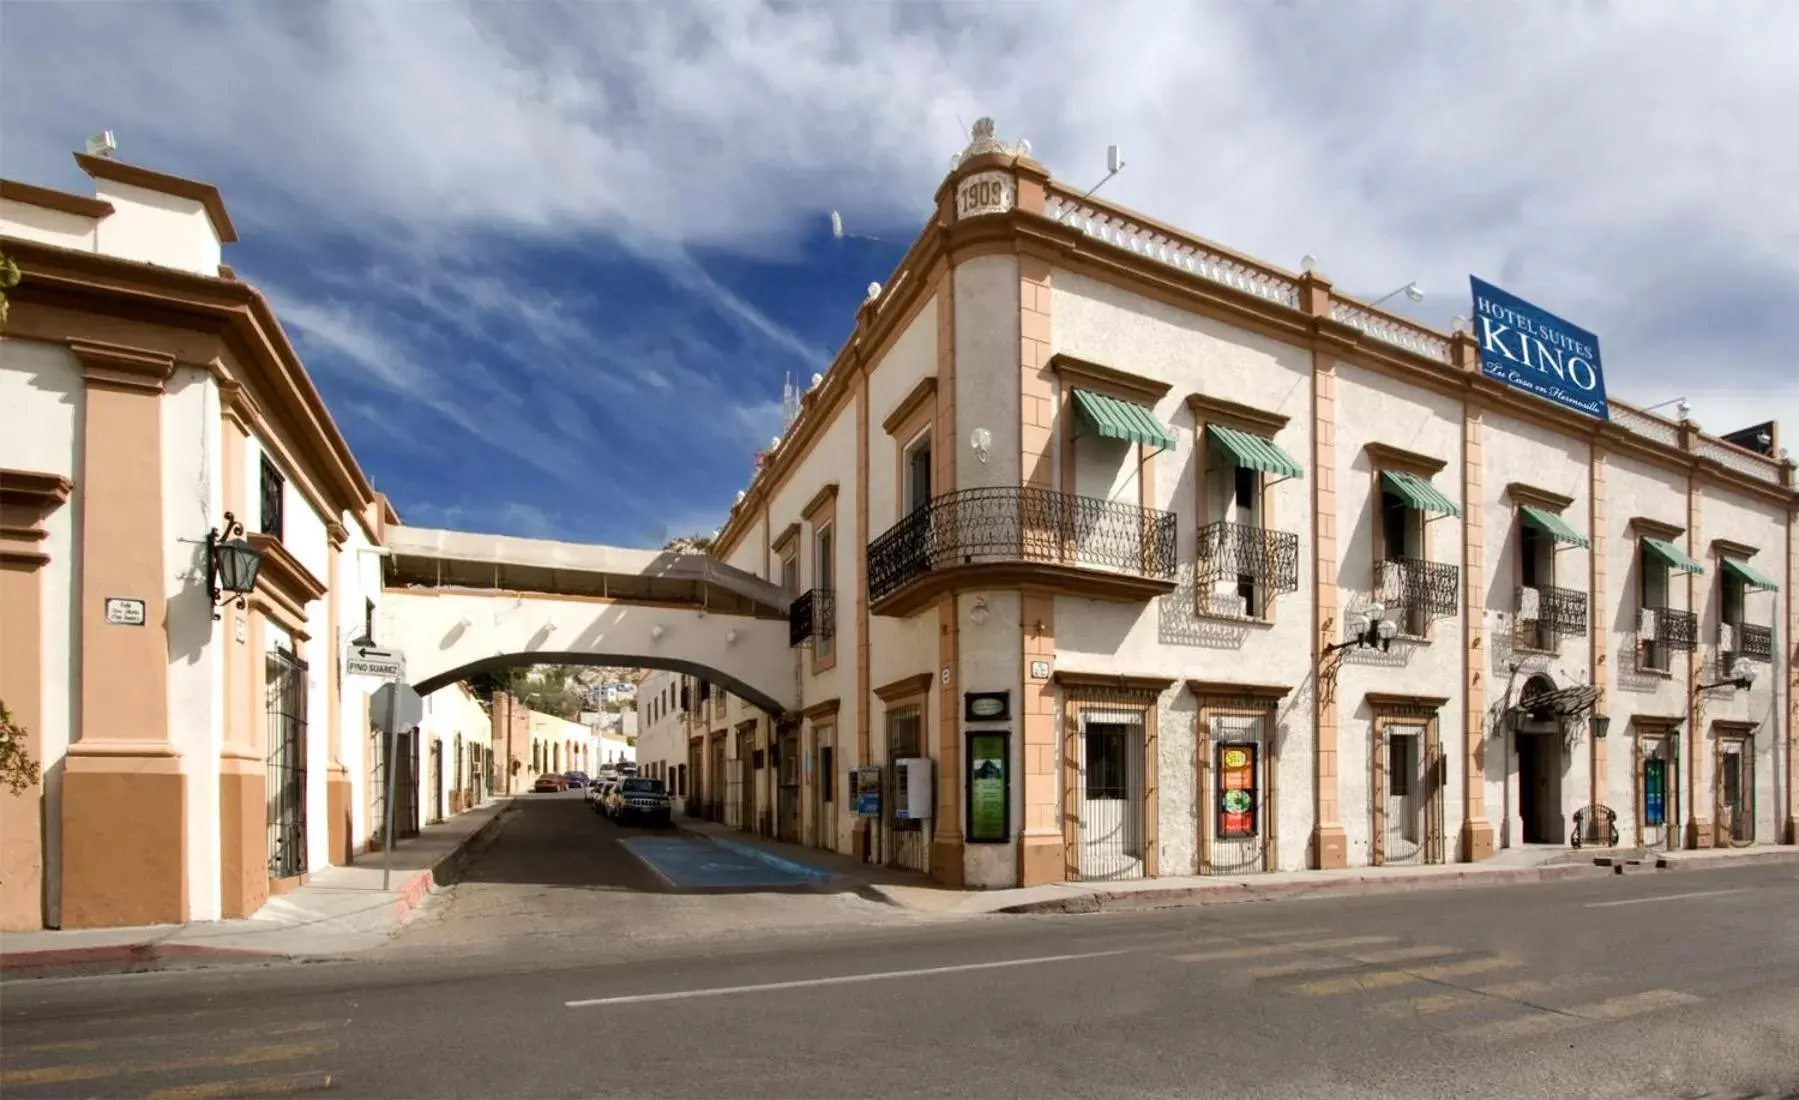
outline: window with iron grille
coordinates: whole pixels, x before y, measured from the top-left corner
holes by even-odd
[[[886,713],[887,753],[889,777],[896,773],[896,760],[923,757],[922,727],[923,723],[923,709],[918,703],[890,708]],[[891,818],[890,826],[897,831],[915,831],[923,828],[920,820]],[[894,795],[891,789],[885,797],[890,816],[897,807],[893,806]],[[890,778],[889,785],[897,791],[897,780]]]
[[[1088,801],[1107,800],[1122,801],[1129,796],[1127,755],[1129,729],[1123,725],[1091,723],[1085,729],[1085,796]]]
[[[306,696],[307,664],[284,649],[267,654],[265,665],[267,739],[269,754],[266,763],[267,787],[268,865],[271,878],[288,878],[306,873]]]
[[[265,454],[260,462],[260,532],[278,539],[283,538],[284,526],[283,502],[285,478]]]

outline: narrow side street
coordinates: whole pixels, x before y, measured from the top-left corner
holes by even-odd
[[[678,864],[664,853],[672,845],[704,850],[710,859],[731,858],[730,853],[673,829],[651,829],[616,823],[589,808],[580,791],[520,797],[495,837],[463,872],[460,883],[419,911],[386,951],[387,956],[410,959],[445,953],[553,959],[567,953],[626,957],[640,950],[759,937],[799,936],[858,927],[910,926],[928,919],[906,910],[806,882],[736,856],[737,873],[701,889],[678,889],[665,874],[679,875]],[[659,860],[665,871],[660,874],[643,855]]]
[[[486,879],[378,958],[352,963],[8,983],[0,1021],[7,1039],[0,1086],[8,1097],[252,1095],[326,1088],[341,1096],[984,1096],[1225,1095],[1240,1097],[1794,1096],[1799,1080],[1799,879],[1783,865],[1493,888],[1085,916],[1030,916],[863,928],[801,938],[727,926],[751,907],[841,904],[821,895],[675,895],[659,892],[616,853],[619,830],[594,821],[592,851],[531,851],[525,829],[491,849]],[[519,822],[575,828],[579,802],[555,799]]]

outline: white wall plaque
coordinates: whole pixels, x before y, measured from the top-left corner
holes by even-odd
[[[1033,660],[1030,665],[1030,674],[1033,679],[1047,679],[1050,674],[1050,662],[1045,660]]]
[[[1016,201],[1016,180],[1011,174],[1001,171],[988,171],[973,174],[958,182],[956,193],[957,219],[1004,213],[1014,208]]]
[[[106,621],[113,625],[143,626],[146,620],[146,606],[144,601],[140,599],[119,597],[107,597],[104,603]]]

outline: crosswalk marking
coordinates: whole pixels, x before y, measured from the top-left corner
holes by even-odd
[[[1470,1008],[1500,1000],[1517,1001],[1532,999],[1592,984],[1599,979],[1589,974],[1560,974],[1547,979],[1524,979],[1480,986],[1465,990],[1454,990],[1383,1002],[1373,1008],[1378,1014],[1390,1016],[1424,1015]]]
[[[1466,990],[1393,1000],[1376,1005],[1374,1011],[1383,1016],[1397,1016],[1422,1015],[1443,1012],[1472,1006],[1481,1002],[1483,998]]]
[[[1436,958],[1463,953],[1464,949],[1439,946],[1415,946],[1374,951],[1352,953],[1351,957],[1362,963],[1380,964]]]
[[[149,1093],[146,1100],[215,1100],[226,1097],[237,1098],[291,1096],[299,1093],[329,1090],[332,1080],[331,1075],[321,1071],[281,1076],[210,1082],[166,1088]]]
[[[1699,1002],[1701,998],[1695,995],[1667,989],[1657,989],[1617,997],[1567,1010],[1571,1014],[1596,1020],[1614,1020],[1623,1019],[1658,1009]]]
[[[334,1042],[273,1044],[251,1047],[237,1052],[160,1061],[122,1061],[106,1064],[17,1068],[0,1068],[0,1090],[49,1084],[61,1084],[98,1080],[114,1076],[162,1073],[208,1068],[233,1068],[270,1062],[295,1060],[316,1055],[334,1048]]]
[[[1187,962],[1223,961],[1286,954],[1302,954],[1309,951],[1328,951],[1336,949],[1394,942],[1394,936],[1359,936],[1297,943],[1263,944],[1173,956],[1174,961]]]
[[[1667,989],[1657,989],[1619,996],[1558,1011],[1537,1011],[1531,1015],[1468,1026],[1451,1032],[1451,1038],[1491,1043],[1513,1041],[1600,1023],[1626,1019],[1661,1009],[1696,1003],[1703,999],[1695,995]]]
[[[1303,983],[1294,988],[1305,995],[1320,997],[1392,988],[1425,981],[1437,981],[1521,965],[1514,961],[1493,957],[1487,957],[1460,962],[1420,966],[1409,970],[1374,970],[1341,978]]]
[[[1518,1000],[1524,1000],[1593,984],[1598,978],[1588,974],[1569,973],[1556,975],[1547,979],[1525,979],[1479,987],[1478,991],[1490,997]]]
[[[1304,974],[1354,969],[1363,965],[1357,961],[1334,956],[1319,956],[1276,965],[1249,968],[1244,975],[1254,980],[1269,980]]]

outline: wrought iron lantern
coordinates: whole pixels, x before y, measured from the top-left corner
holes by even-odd
[[[1588,716],[1588,724],[1591,735],[1595,740],[1606,738],[1608,733],[1611,720],[1607,715],[1593,714]]]
[[[253,590],[262,559],[262,552],[244,538],[244,527],[230,511],[223,515],[224,524],[223,533],[216,527],[207,535],[208,589],[211,602],[215,608],[234,600],[239,609],[245,606],[244,594]],[[222,616],[215,610],[213,616],[216,621]]]
[[[1729,677],[1714,683],[1699,685],[1699,690],[1728,686],[1747,690],[1752,688],[1757,675],[1757,670],[1754,664],[1744,659],[1738,659],[1732,666]]]
[[[1324,653],[1329,654],[1353,648],[1379,649],[1383,652],[1390,650],[1391,642],[1398,632],[1397,622],[1387,618],[1385,606],[1376,602],[1350,619],[1351,635],[1347,640],[1327,646]]]

